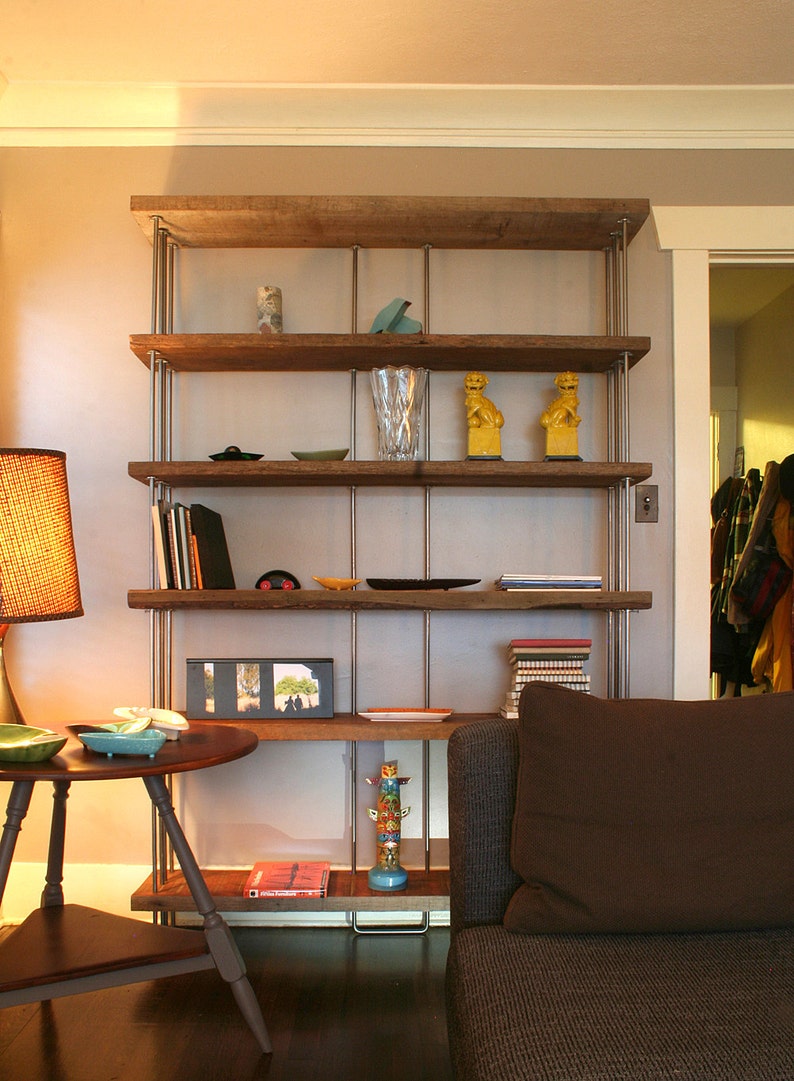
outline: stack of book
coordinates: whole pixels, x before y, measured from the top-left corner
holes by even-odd
[[[602,589],[602,576],[576,575],[557,575],[531,574],[527,575],[509,574],[504,574],[494,583],[502,590],[556,589]]]
[[[222,519],[218,513],[200,504],[186,505],[159,500],[152,508],[155,553],[160,589],[235,589],[235,583],[228,551]]]
[[[510,661],[513,671],[512,685],[507,693],[504,706],[500,710],[501,717],[517,718],[520,694],[526,684],[534,680],[541,680],[588,693],[590,689],[590,676],[583,671],[583,664],[589,657],[592,643],[590,639],[516,639],[511,641],[509,648]]]
[[[255,863],[245,883],[243,896],[247,898],[290,897],[326,897],[330,871],[330,862],[293,861],[269,862],[265,861]]]

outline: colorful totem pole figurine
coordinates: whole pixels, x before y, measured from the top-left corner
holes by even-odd
[[[368,808],[368,816],[376,822],[377,840],[377,864],[368,872],[368,883],[370,888],[381,891],[397,891],[405,888],[409,874],[400,865],[401,820],[410,812],[410,807],[401,808],[400,785],[408,783],[411,777],[397,777],[397,761],[383,763],[380,777],[366,778],[368,784],[378,785],[377,809]]]

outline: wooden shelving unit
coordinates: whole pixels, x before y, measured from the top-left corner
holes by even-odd
[[[352,495],[359,486],[426,489],[440,488],[601,489],[606,513],[608,561],[604,590],[501,591],[490,586],[449,590],[302,589],[297,591],[132,589],[127,596],[131,608],[149,610],[152,630],[153,680],[155,704],[169,705],[171,613],[231,610],[271,613],[344,610],[353,613],[376,610],[438,612],[522,612],[545,609],[601,610],[609,622],[607,661],[609,693],[625,693],[629,611],[651,608],[651,594],[628,587],[629,488],[651,477],[651,464],[628,462],[628,372],[650,351],[650,339],[627,334],[626,249],[651,212],[647,200],[432,197],[133,196],[130,210],[154,248],[152,333],[131,335],[130,350],[150,370],[151,460],[128,463],[130,476],[149,487],[151,498],[170,497],[171,488],[348,488]],[[173,460],[171,449],[172,376],[181,373],[230,372],[363,372],[389,364],[422,367],[441,372],[467,371],[545,373],[566,370],[606,378],[607,462],[447,462],[323,461],[198,462]],[[173,334],[173,248],[399,248],[444,249],[604,252],[606,272],[605,333],[600,335],[464,334],[373,335],[365,334]],[[227,910],[429,911],[449,908],[447,872],[411,871],[407,893],[383,894],[367,890],[365,873],[357,873],[353,839],[352,871],[334,873],[331,895],[325,899],[246,900],[242,897],[243,871],[207,871],[206,877],[219,908]],[[475,718],[459,714],[440,724],[377,725],[349,713],[325,721],[245,721],[263,740],[350,740],[353,759],[358,740],[416,739],[445,740],[456,725]],[[188,910],[192,904],[179,874],[168,873],[164,882],[146,883],[133,896],[133,909],[159,912]],[[351,396],[351,430],[355,439],[354,392]]]

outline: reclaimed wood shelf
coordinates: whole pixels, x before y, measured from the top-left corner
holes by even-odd
[[[356,741],[361,742],[427,740],[448,740],[452,732],[462,725],[494,719],[495,713],[455,713],[442,721],[371,721],[357,714],[339,713],[330,718],[285,718],[261,719],[237,718],[189,719],[192,729],[206,724],[232,725],[255,733],[261,741]]]
[[[647,199],[495,197],[347,196],[131,196],[130,210],[150,242],[154,233],[152,219],[156,215],[175,243],[182,247],[321,248],[325,247],[420,248],[426,245],[444,249],[602,250],[611,247],[614,233],[624,225],[629,243],[651,213]]]
[[[252,487],[361,486],[400,487],[413,486],[448,487],[609,488],[627,479],[634,485],[652,476],[651,463],[614,462],[534,461],[422,461],[388,462],[376,460],[311,461],[303,460],[247,461],[137,461],[128,463],[129,475],[145,484],[152,479],[173,486],[218,487]]]
[[[603,374],[627,355],[630,368],[650,351],[650,338],[641,336],[580,336],[412,334],[288,334],[224,333],[180,334],[131,334],[130,349],[148,367],[153,352],[175,371],[190,372],[275,371],[298,372],[347,372],[353,369],[367,370],[391,364],[424,367],[437,371],[463,371],[478,367],[489,371],[539,373],[565,369],[585,373]]]
[[[365,589],[343,590],[306,589],[294,590],[200,590],[145,589],[128,591],[128,606],[133,609],[182,611],[244,610],[257,611],[329,611],[336,610],[359,611],[521,611],[546,609],[609,610],[643,610],[652,607],[652,594],[648,591],[612,591],[591,589],[505,590],[478,590],[466,589],[442,590],[377,590]]]
[[[389,892],[374,891],[368,887],[367,871],[331,870],[328,892],[325,898],[288,897],[266,898],[247,898],[242,895],[249,869],[209,869],[201,871],[217,909],[222,912],[333,911],[337,912],[356,911],[390,912],[403,911],[445,911],[449,909],[449,870],[408,870],[408,885],[405,891]],[[131,911],[172,912],[196,912],[195,904],[181,872],[174,871],[155,890],[150,877],[131,895]]]

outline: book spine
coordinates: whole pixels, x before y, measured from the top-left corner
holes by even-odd
[[[179,589],[184,588],[179,556],[178,523],[178,511],[176,507],[170,507],[168,514],[168,530],[169,552],[174,588]]]
[[[325,889],[317,891],[318,890],[286,889],[283,890],[254,889],[247,891],[247,897],[251,899],[287,897],[296,898],[324,898],[327,894]]]

